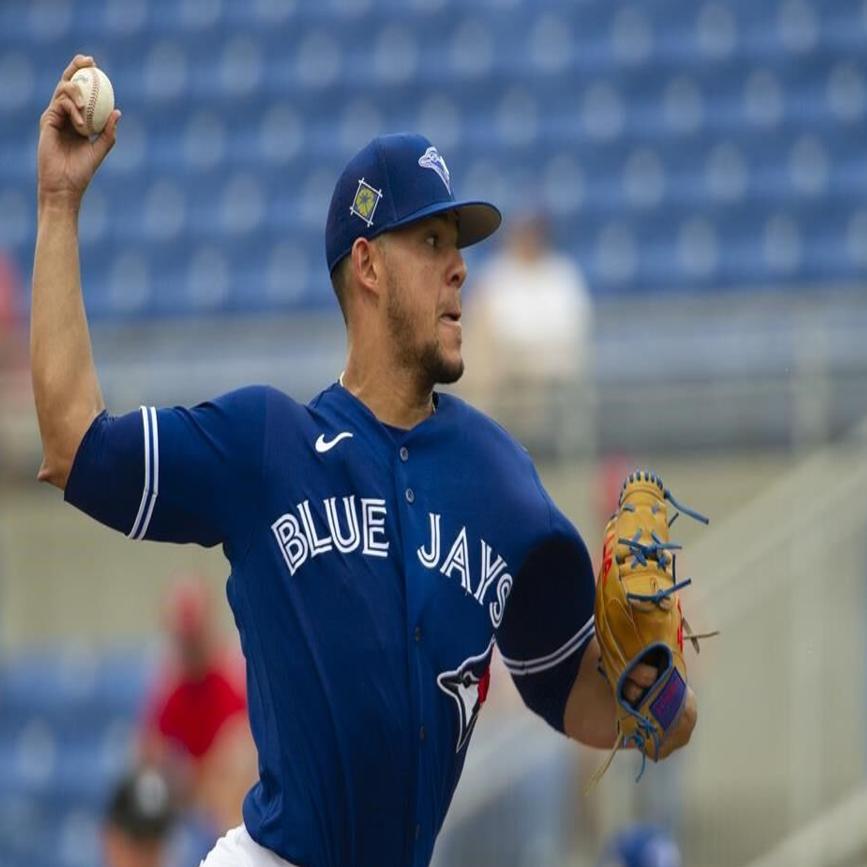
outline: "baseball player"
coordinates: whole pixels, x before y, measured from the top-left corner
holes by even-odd
[[[324,231],[327,263],[348,332],[345,372],[306,406],[267,386],[246,387],[191,408],[143,408],[117,417],[104,408],[92,356],[79,278],[76,218],[86,186],[115,141],[119,111],[92,144],[70,130],[79,108],[71,76],[93,59],[77,55],[66,70],[41,121],[38,155],[38,226],[32,298],[32,372],[44,457],[38,477],[64,490],[66,501],[135,540],[222,544],[231,568],[227,591],[246,657],[250,723],[259,754],[259,780],[243,802],[243,825],[227,834],[203,863],[208,867],[243,864],[318,867],[403,867],[427,864],[464,764],[468,743],[489,687],[489,665],[495,641],[526,704],[555,728],[584,743],[607,748],[614,743],[615,713],[611,690],[598,672],[593,620],[594,584],[590,558],[579,534],[547,495],[525,450],[499,426],[457,398],[433,390],[461,376],[461,291],[467,272],[460,250],[493,234],[502,219],[494,205],[456,200],[447,163],[430,141],[411,133],[378,137],[351,159],[337,180]],[[635,699],[653,680],[655,669],[640,665],[632,670],[626,691]],[[694,701],[679,723],[676,741],[685,743],[694,722]]]

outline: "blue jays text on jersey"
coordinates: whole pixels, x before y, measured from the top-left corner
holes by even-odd
[[[232,570],[226,587],[246,659],[251,727],[259,756],[260,779],[244,800],[244,822],[254,840],[289,861],[307,867],[399,867],[427,864],[459,778],[475,721],[488,689],[490,661],[495,641],[527,704],[561,730],[565,702],[592,629],[594,582],[589,558],[578,533],[547,496],[525,451],[498,426],[453,396],[436,395],[436,413],[407,432],[386,426],[349,392],[335,383],[304,407],[271,387],[249,387],[192,408],[145,409],[116,418],[103,413],[90,427],[78,451],[65,493],[67,501],[133,538],[222,545]]]
[[[355,494],[342,497],[340,506],[334,496],[321,502],[327,521],[327,527],[317,528],[308,499],[296,505],[297,516],[291,512],[281,515],[271,526],[284,557],[290,576],[295,574],[308,560],[331,551],[347,554],[356,551],[370,557],[388,557],[387,503],[384,499],[361,497],[357,505]],[[441,515],[430,512],[430,537],[427,547],[421,546],[416,551],[419,560],[427,569],[438,569],[444,576],[456,578],[467,593],[482,605],[486,605],[486,594],[497,578],[496,599],[487,606],[493,628],[500,625],[513,579],[502,557],[493,553],[491,547],[481,538],[476,584],[471,567],[466,527],[462,526],[441,563]]]

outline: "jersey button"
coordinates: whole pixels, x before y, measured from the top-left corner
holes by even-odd
[[[405,492],[405,497],[407,502],[411,504],[415,501],[415,496],[414,491],[410,488],[407,488]]]
[[[409,453],[408,449],[404,446],[402,446],[399,451],[400,459],[404,462],[408,461]]]
[[[420,741],[425,741],[426,737],[426,729],[424,725],[421,725],[419,733]]]
[[[420,626],[416,626],[414,632],[414,637],[416,642],[420,642],[422,635],[422,631]]]

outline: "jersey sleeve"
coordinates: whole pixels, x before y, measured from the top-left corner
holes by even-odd
[[[191,408],[167,408],[141,407],[139,411],[116,417],[103,412],[92,423],[79,446],[65,490],[65,500],[102,523],[126,534],[130,539],[196,543],[211,546],[235,537],[256,507],[262,476],[267,389],[257,386],[239,390]]]
[[[591,559],[579,532],[549,500],[549,529],[532,548],[515,576],[502,621],[497,632],[497,642],[504,661],[525,703],[560,732],[564,730],[563,720],[566,704],[588,642],[594,634],[595,583]]]

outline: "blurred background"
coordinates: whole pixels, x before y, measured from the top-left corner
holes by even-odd
[[[468,371],[458,390],[502,421],[530,447],[549,490],[596,550],[620,480],[635,463],[653,465],[680,499],[713,516],[710,528],[678,524],[687,570],[696,580],[683,599],[693,628],[723,630],[689,666],[699,701],[699,723],[689,749],[633,782],[639,763],[623,754],[589,798],[581,788],[603,756],[570,745],[524,709],[500,667],[434,860],[438,866],[739,865],[867,865],[865,650],[867,555],[867,4],[858,0],[276,0],[4,0],[0,5],[0,687],[0,866],[5,867],[170,867],[195,864],[214,836],[236,821],[240,797],[252,774],[237,645],[223,591],[227,568],[219,552],[184,546],[133,545],[75,512],[34,480],[40,453],[29,386],[26,325],[35,225],[35,159],[38,118],[73,53],[90,53],[111,78],[123,114],[118,143],[86,196],[80,226],[83,285],[106,402],[117,413],[145,404],[194,403],[243,384],[266,381],[304,400],[335,379],[342,364],[343,331],[325,267],[323,228],[332,185],[346,159],[378,132],[412,129],[428,135],[447,159],[458,195],[496,201],[506,216],[498,238],[469,252],[464,321]]]

